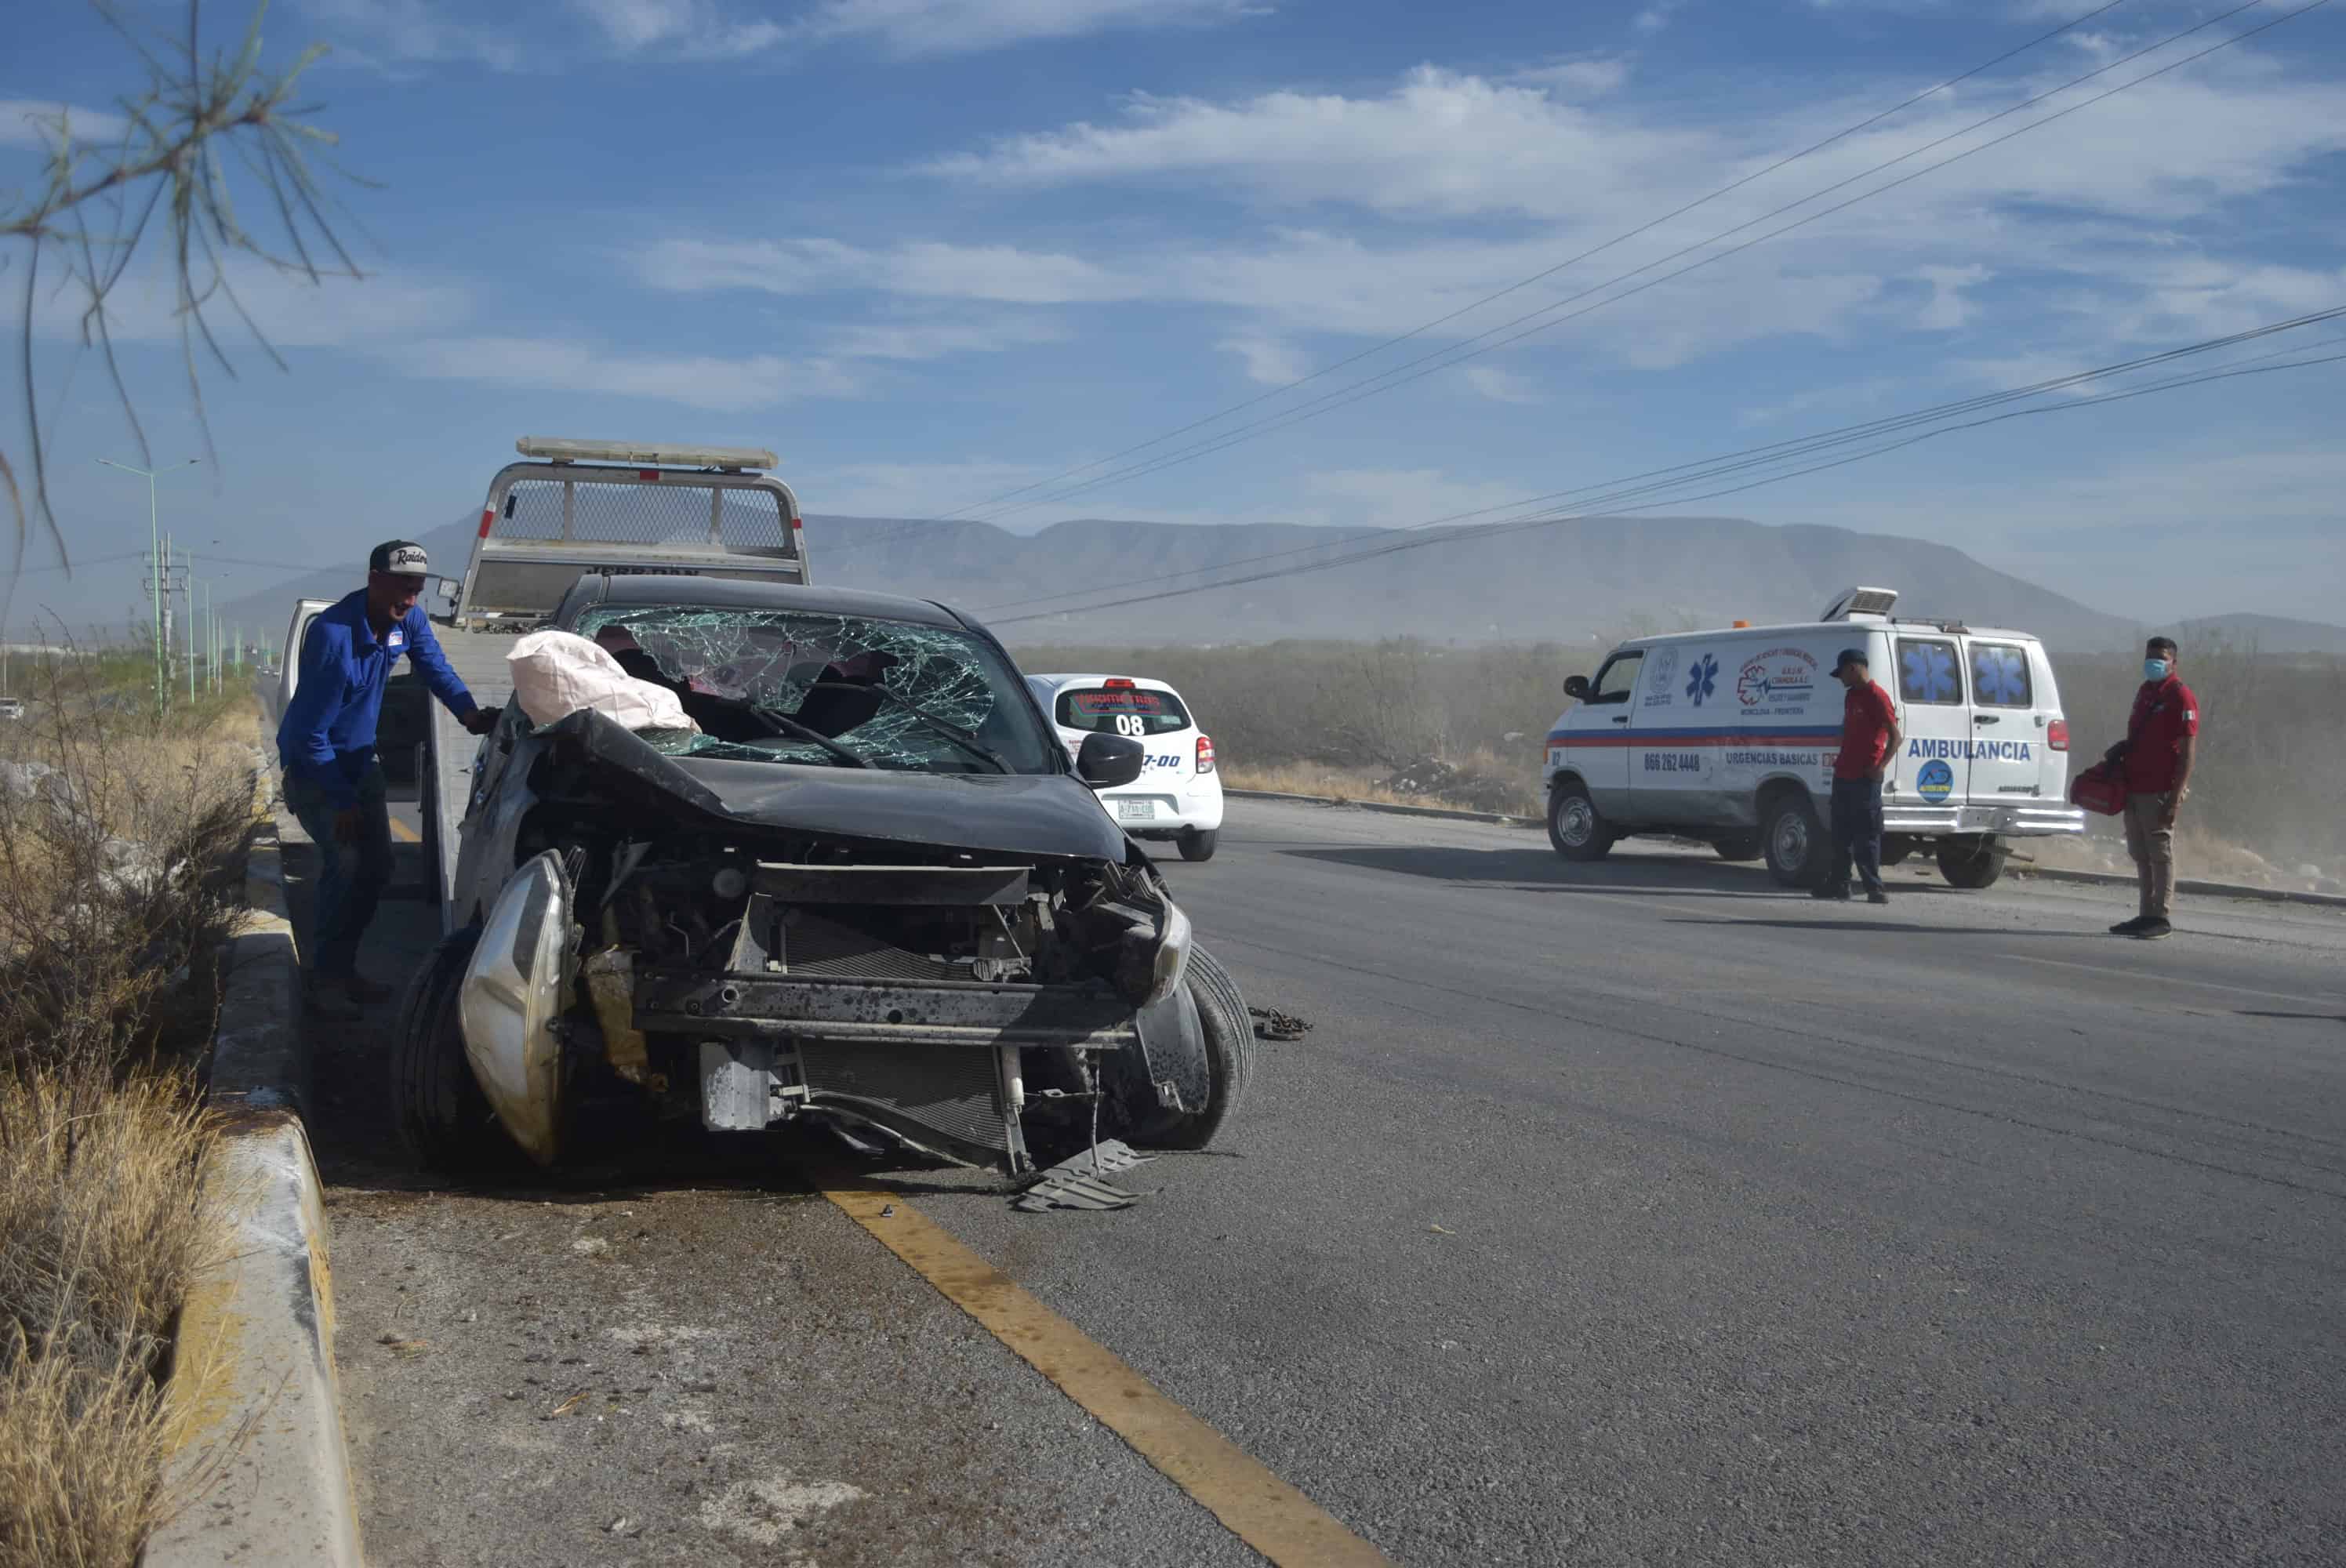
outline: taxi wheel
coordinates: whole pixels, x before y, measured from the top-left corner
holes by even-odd
[[[1552,845],[1565,860],[1582,862],[1599,860],[1608,855],[1615,840],[1583,785],[1568,781],[1556,787],[1551,796],[1547,825]]]
[[[1762,834],[1765,858],[1771,874],[1780,885],[1790,888],[1813,888],[1822,884],[1830,870],[1831,852],[1829,838],[1804,790],[1781,791],[1764,809]]]
[[[1998,881],[2003,873],[2007,851],[1991,837],[1943,840],[1937,849],[1937,862],[1942,874],[1952,887],[1974,891],[1987,888]]]
[[[1188,830],[1180,833],[1177,840],[1178,850],[1183,860],[1199,862],[1210,860],[1218,849],[1218,830]]]

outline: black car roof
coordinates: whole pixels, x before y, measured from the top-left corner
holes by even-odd
[[[962,629],[968,624],[950,609],[932,602],[906,596],[839,588],[706,576],[645,574],[605,575],[589,573],[574,586],[556,611],[551,624],[568,626],[587,606],[599,604],[621,607],[678,606],[841,615],[894,620],[950,629]]]

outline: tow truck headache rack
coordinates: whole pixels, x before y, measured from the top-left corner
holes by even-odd
[[[525,461],[506,465],[492,479],[471,556],[445,625],[470,630],[525,630],[544,622],[581,575],[589,572],[715,576],[798,583],[809,582],[800,506],[787,484],[767,473],[778,460],[766,450],[524,437],[515,443]]]

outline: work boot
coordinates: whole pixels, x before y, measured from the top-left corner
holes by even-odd
[[[1822,885],[1811,890],[1810,895],[1813,899],[1823,901],[1851,901],[1851,893],[1846,883]]]
[[[311,1013],[320,1016],[345,1021],[354,1020],[361,1016],[358,1002],[350,994],[347,977],[313,976],[305,979],[302,989],[305,1006]]]
[[[1890,901],[1885,890],[1876,888],[1868,891],[1866,895],[1866,901],[1870,905],[1882,906],[1887,905]]]
[[[394,995],[394,989],[387,984],[354,973],[342,981],[342,990],[352,1003],[362,1005],[376,1005],[390,1001]]]
[[[2165,939],[2172,934],[2172,924],[2165,918],[2153,916],[2146,918],[2131,934],[2137,939],[2153,941]]]
[[[2136,936],[2151,917],[2138,915],[2108,927],[2110,934],[2131,937]]]

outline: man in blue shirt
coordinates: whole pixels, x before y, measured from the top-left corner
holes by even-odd
[[[320,867],[306,988],[312,1005],[329,1010],[388,1001],[392,988],[357,973],[357,950],[390,876],[392,854],[385,781],[373,748],[382,701],[391,667],[404,654],[430,690],[473,734],[485,734],[497,719],[497,710],[480,708],[447,662],[418,600],[429,574],[426,552],[413,541],[394,540],[377,546],[369,555],[367,585],[314,617],[302,640],[295,694],[281,719],[277,738],[286,802],[319,850]]]

